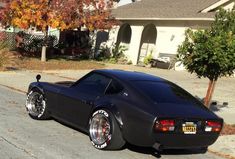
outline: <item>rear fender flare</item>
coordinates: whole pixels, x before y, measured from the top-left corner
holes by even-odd
[[[123,126],[123,123],[120,113],[115,105],[111,104],[105,104],[103,105],[95,106],[92,111],[91,113],[91,117],[93,113],[97,110],[101,109],[105,109],[111,112],[114,116],[121,130]]]

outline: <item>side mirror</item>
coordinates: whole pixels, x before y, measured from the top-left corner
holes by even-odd
[[[37,82],[39,82],[40,78],[41,80],[41,75],[39,73],[36,77]]]

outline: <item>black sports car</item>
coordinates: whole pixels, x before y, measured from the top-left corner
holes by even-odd
[[[53,83],[39,82],[40,75],[37,76],[37,82],[30,83],[27,95],[26,108],[30,116],[35,119],[47,119],[51,117],[55,118],[89,134],[90,139],[95,148],[100,149],[119,149],[127,142],[134,145],[146,147],[153,147],[156,149],[184,149],[201,148],[205,149],[216,141],[223,126],[223,120],[208,109],[199,101],[189,93],[173,83],[158,77],[138,72],[133,72],[117,70],[94,70],[75,82],[63,82]]]

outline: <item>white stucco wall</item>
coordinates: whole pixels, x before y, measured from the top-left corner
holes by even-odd
[[[131,40],[129,45],[129,49],[125,52],[125,54],[129,60],[131,60],[135,66],[138,62],[138,58],[140,50],[141,39],[144,28],[149,24],[154,24],[156,28],[157,32],[156,45],[154,46],[151,45],[153,51],[153,55],[155,58],[159,56],[159,54],[177,54],[177,50],[179,45],[182,43],[185,38],[185,30],[188,28],[198,29],[202,29],[210,26],[211,22],[212,21],[123,21],[123,24],[130,24],[132,33]],[[117,41],[118,32],[120,28],[115,27],[114,31],[109,33],[113,40]]]
[[[176,54],[177,52],[178,46],[183,42],[185,38],[184,33],[185,35],[185,29],[186,31],[187,27],[167,27],[157,26],[157,37],[156,48],[156,52],[155,56],[157,56],[160,54],[158,53],[172,54]]]
[[[106,43],[106,47],[107,46],[110,48],[112,48],[116,42],[117,41],[118,33],[118,32],[120,28],[120,26],[114,26],[109,32],[109,39]]]
[[[125,55],[128,59],[130,61],[135,65],[137,64],[138,54],[139,49],[140,41],[142,34],[142,32],[144,28],[144,26],[131,26],[132,35],[131,38],[130,44],[126,44],[121,42],[120,45],[123,45],[128,47],[128,51],[127,49],[124,53]],[[119,26],[114,26],[110,32],[109,37],[109,41],[107,42],[107,46],[112,46],[113,43],[116,43],[118,35],[119,30],[120,28]]]
[[[138,64],[137,63],[139,50],[140,44],[142,33],[142,32],[144,28],[143,26],[131,26],[132,32],[131,43],[130,41],[129,49],[126,53],[127,56],[129,60],[131,60],[134,65]]]

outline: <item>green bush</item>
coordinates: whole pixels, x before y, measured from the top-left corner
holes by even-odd
[[[212,97],[216,82],[221,77],[234,75],[235,65],[235,19],[235,8],[232,10],[226,10],[222,9],[216,13],[215,17],[215,21],[211,24],[211,27],[204,30],[199,30],[195,31],[191,29],[188,29],[185,34],[185,39],[178,49],[178,54],[177,56],[179,61],[182,62],[186,69],[191,73],[195,73],[199,78],[203,77],[209,79],[209,83],[207,92],[205,100],[205,105],[209,107]]]
[[[152,53],[151,53],[145,57],[144,60],[144,64],[146,65],[150,64],[150,63],[153,58]]]
[[[109,48],[111,47],[106,46],[101,47],[101,48],[98,55],[96,56],[96,60],[103,61],[104,61],[115,64],[116,63],[126,63],[128,62],[125,55],[124,56],[124,52],[127,50],[126,46],[122,45],[116,46],[118,45],[114,44],[111,46],[112,49]],[[109,51],[111,50],[111,52]]]
[[[26,52],[28,52],[35,56],[36,55],[40,55],[41,50],[42,46],[46,43],[48,47],[55,47],[57,40],[58,39],[54,36],[49,36],[46,42],[45,40],[45,36],[43,35],[34,35],[28,34],[22,31],[20,32],[18,32],[17,35],[22,38],[23,38],[23,40],[20,44],[19,49],[21,49]],[[32,54],[33,53],[35,54]]]
[[[117,61],[120,57],[121,58],[125,56],[124,53],[127,49],[126,46],[122,45],[118,45],[117,47],[116,43],[113,47],[112,52],[112,58],[115,58]]]
[[[101,61],[105,61],[110,59],[111,57],[110,48],[106,46],[101,46],[100,50],[99,48],[99,53],[95,58],[96,60]]]

